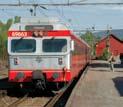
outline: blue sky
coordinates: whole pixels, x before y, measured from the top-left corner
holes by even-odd
[[[123,29],[123,5],[121,6],[115,5],[117,6],[78,6],[60,7],[45,7],[49,10],[44,10],[40,8],[37,9],[37,16],[39,17],[43,16],[44,17],[57,17],[62,21],[69,24],[70,28],[78,30],[82,29],[85,30],[88,28],[90,28],[94,25],[96,29],[106,29],[108,24],[110,26],[114,29]],[[30,16],[30,14],[29,9],[32,7],[0,7],[0,20],[5,21],[9,18],[16,16],[26,17]],[[68,0],[19,0],[23,3],[64,3],[68,1]],[[84,2],[96,2],[100,3],[101,2],[105,2],[109,3],[110,2],[123,2],[122,0],[86,0],[82,0]],[[0,0],[0,3],[18,3],[18,0]],[[74,2],[79,1],[81,0],[69,0],[70,2]]]

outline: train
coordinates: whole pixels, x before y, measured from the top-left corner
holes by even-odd
[[[78,76],[82,69],[84,69],[86,65],[90,62],[90,52],[91,50],[89,45],[83,40],[78,38],[66,25],[62,23],[58,20],[54,18],[22,18],[20,22],[12,25],[9,30],[8,33],[8,52],[9,60],[8,81],[14,85],[15,84],[19,85],[20,87],[24,87],[26,83],[31,83],[35,87],[43,90],[49,86],[53,85],[58,89],[62,87],[61,83],[62,84],[67,84],[69,83]]]

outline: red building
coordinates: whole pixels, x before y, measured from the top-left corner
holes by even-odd
[[[96,56],[97,58],[103,55],[104,50],[107,46],[109,49],[110,53],[112,53],[116,56],[123,56],[123,41],[118,38],[112,34],[108,37],[106,37],[99,41],[96,45]]]

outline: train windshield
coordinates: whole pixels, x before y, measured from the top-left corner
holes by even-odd
[[[67,50],[67,40],[65,39],[44,39],[43,42],[43,52],[66,52]]]
[[[11,42],[11,51],[15,53],[31,53],[36,51],[36,41],[33,39],[13,39]]]

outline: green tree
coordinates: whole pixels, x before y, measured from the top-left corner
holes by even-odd
[[[22,17],[16,16],[15,15],[14,22],[15,23],[19,23],[20,22],[20,18]]]
[[[111,55],[111,54],[112,53],[108,52],[108,48],[106,47],[103,51],[102,57],[101,55],[99,58],[99,59],[106,60],[108,60]]]
[[[87,33],[81,35],[80,38],[84,40],[90,45],[92,50],[91,49],[92,55],[95,55],[95,41],[96,39],[93,33],[89,31],[85,32]]]
[[[8,19],[7,23],[5,24],[4,25],[1,21],[0,28],[0,59],[5,60],[6,60],[8,55],[7,54],[7,46],[6,48],[7,44],[6,46],[7,41],[6,43],[7,39],[8,30],[12,24],[13,20],[12,19]]]
[[[13,19],[8,19],[8,20],[5,26],[6,31],[8,31],[13,22]]]
[[[11,18],[7,20],[7,23],[2,23],[0,20],[0,59],[5,60],[6,60],[8,56],[7,53],[7,35],[8,37],[7,33],[8,35],[8,31],[13,22],[16,23],[20,22],[20,17],[19,16],[15,16],[15,18],[13,19]]]

